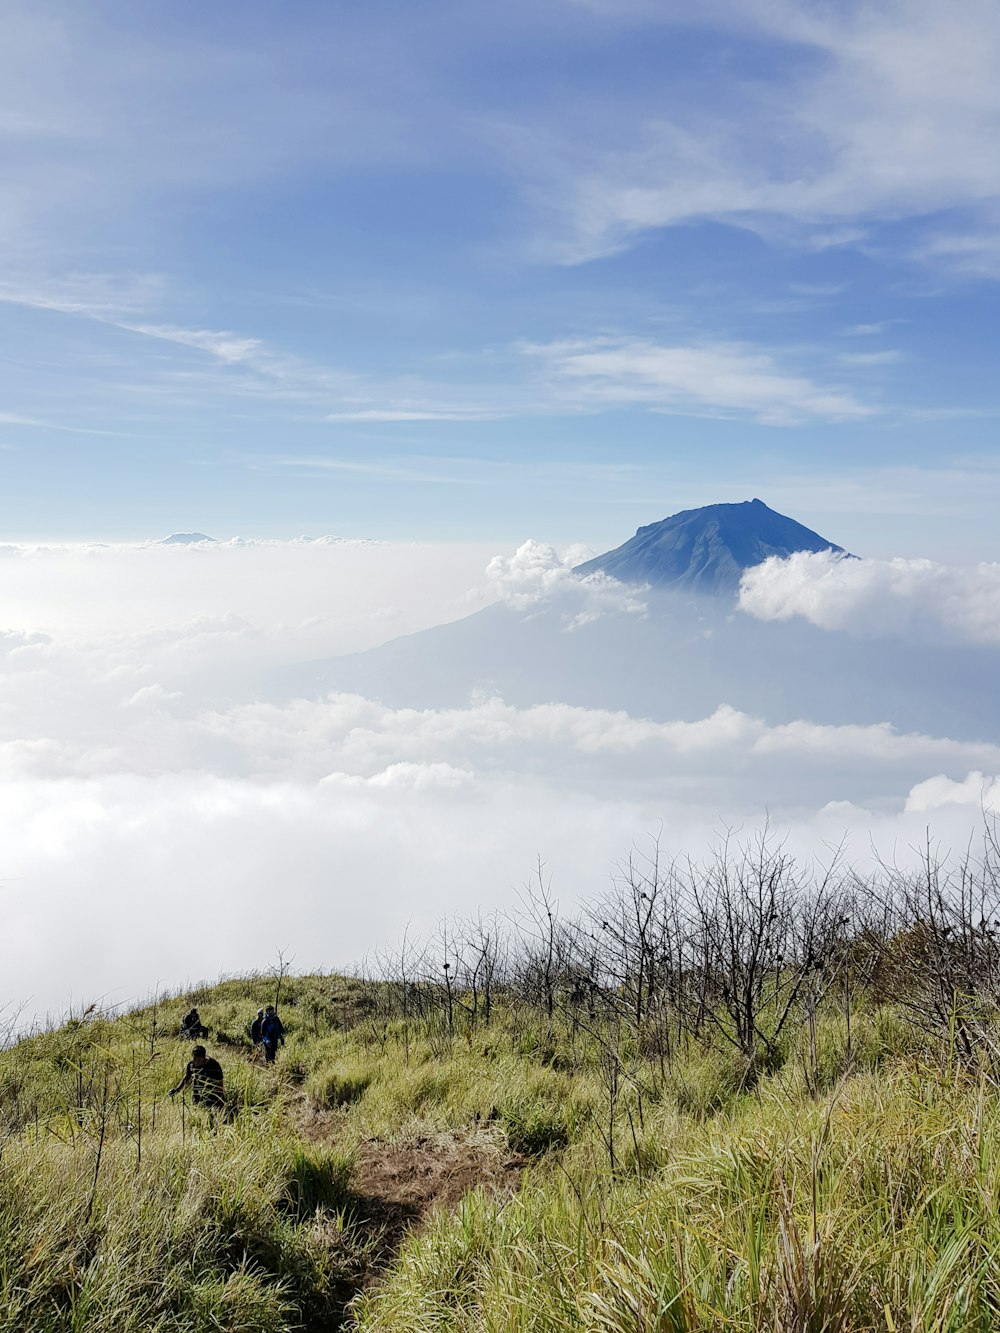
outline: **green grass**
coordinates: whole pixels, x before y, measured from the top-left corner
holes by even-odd
[[[1000,1236],[995,1197],[1000,1159],[999,1098],[979,1087],[955,1088],[921,1071],[901,1069],[889,1081],[858,1080],[832,1105],[788,1105],[776,1090],[699,1124],[666,1110],[648,1132],[660,1141],[658,1170],[652,1175],[613,1178],[582,1163],[540,1177],[500,1210],[488,1199],[473,1197],[453,1216],[440,1216],[429,1231],[412,1239],[389,1282],[364,1302],[359,1325],[365,1329],[754,1329],[990,1329],[1000,1312],[997,1252]]]
[[[245,1039],[246,1026],[274,981],[235,978],[113,1018],[93,1014],[0,1052],[0,1333],[330,1330],[347,1325],[366,1331],[541,1331],[819,1330],[990,1330],[1000,1324],[1000,1095],[987,1060],[976,1070],[916,1029],[891,1004],[855,1006],[848,1045],[845,1014],[822,1014],[810,1048],[803,1026],[793,1028],[774,1068],[749,1077],[742,1056],[720,1038],[680,1042],[666,1061],[622,1028],[579,1031],[569,1019],[498,1004],[490,1027],[470,1028],[464,1010],[449,1037],[441,1019],[380,1018],[371,987],[344,978],[286,978],[281,1006],[289,1037],[274,1069],[259,1064]],[[386,1233],[356,1193],[354,1164],[364,1143],[415,1143],[480,1132],[516,1160],[508,1190],[475,1189],[455,1208],[433,1210],[406,1235]],[[175,1036],[180,1017],[194,1000],[210,1030],[209,1047],[224,1064],[229,1105],[219,1124],[166,1092],[178,1079],[189,1049]]]

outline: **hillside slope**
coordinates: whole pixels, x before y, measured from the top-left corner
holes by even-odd
[[[261,1065],[245,1034],[256,1007],[276,997],[274,977],[235,978],[111,1018],[94,1011],[0,1052],[0,1330],[4,1333],[183,1333],[313,1330],[555,1330],[982,1329],[994,1328],[998,1310],[1000,1091],[991,1072],[997,951],[972,921],[970,903],[994,912],[989,863],[879,886],[872,902],[895,898],[893,923],[880,935],[849,876],[810,879],[764,838],[703,871],[704,924],[726,911],[745,952],[727,954],[731,990],[716,981],[722,954],[696,966],[698,933],[671,905],[672,875],[634,856],[616,894],[576,924],[556,922],[541,884],[523,929],[496,933],[496,923],[451,923],[440,939],[382,966],[384,978],[284,977],[279,1001],[289,1034],[275,1067]],[[189,1052],[176,1027],[191,1002],[199,1006],[209,1048],[225,1068],[228,1106],[215,1123],[186,1097],[167,1098]],[[929,885],[959,883],[972,885],[964,900],[938,899],[930,925],[920,917]],[[962,976],[952,1007],[939,1014],[934,997]],[[667,928],[683,932],[676,961],[663,952]]]

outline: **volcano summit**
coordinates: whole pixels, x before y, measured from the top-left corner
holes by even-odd
[[[843,549],[798,522],[776,512],[757,498],[742,503],[716,504],[682,512],[637,530],[635,536],[618,548],[577,566],[574,572],[583,576],[601,571],[623,582],[646,584],[699,593],[737,592],[743,572],[771,557],[785,558],[799,551],[843,553]]]

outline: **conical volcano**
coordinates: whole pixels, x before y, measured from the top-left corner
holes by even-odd
[[[682,512],[639,529],[628,542],[575,568],[580,575],[602,571],[623,582],[666,586],[697,593],[724,593],[737,591],[744,571],[772,556],[786,557],[797,551],[844,551],[840,547],[794,520],[776,512],[757,498],[742,503],[716,504]]]

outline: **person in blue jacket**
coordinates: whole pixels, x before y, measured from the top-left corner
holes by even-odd
[[[265,1011],[261,1026],[261,1043],[263,1047],[265,1056],[265,1063],[269,1064],[274,1062],[279,1043],[283,1045],[285,1040],[285,1032],[281,1021],[277,1014],[273,1005],[268,1005]]]

